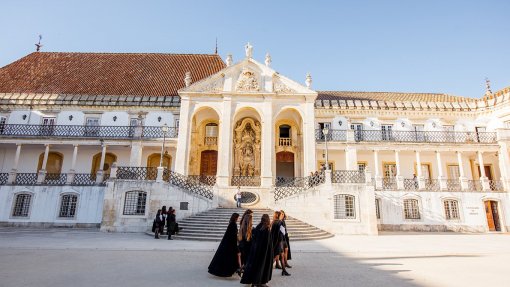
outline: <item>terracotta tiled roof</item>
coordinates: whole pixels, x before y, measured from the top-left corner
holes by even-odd
[[[380,101],[425,102],[475,102],[477,99],[456,96],[446,94],[432,93],[410,93],[388,92],[363,92],[341,91],[318,91],[318,96],[317,100],[345,100],[376,101]]]
[[[185,73],[190,71],[194,82],[220,71],[226,66],[218,55],[196,54],[167,54],[145,53],[76,53],[54,52],[34,52],[0,69],[0,93],[40,93],[86,95],[104,95],[161,96],[178,96],[177,91],[184,86]]]

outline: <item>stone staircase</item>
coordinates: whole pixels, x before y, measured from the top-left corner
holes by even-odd
[[[179,226],[183,228],[178,235],[175,235],[175,239],[212,241],[220,241],[225,233],[231,214],[237,212],[241,217],[245,210],[240,208],[218,208],[203,212],[190,217],[179,220]],[[314,240],[329,238],[333,236],[332,234],[293,218],[288,217],[286,222],[291,241]],[[253,228],[260,222],[262,214],[267,213],[272,218],[274,210],[266,209],[252,209],[254,213],[253,220]]]

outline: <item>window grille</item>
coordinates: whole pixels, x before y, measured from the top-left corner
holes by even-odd
[[[419,219],[421,218],[418,204],[418,200],[414,199],[405,199],[404,202],[404,211],[405,219]]]
[[[123,214],[126,215],[145,215],[146,201],[147,193],[142,191],[132,191],[126,193]]]
[[[334,218],[337,219],[354,219],[356,218],[355,209],[355,197],[351,195],[341,194],[334,196]]]
[[[458,202],[457,200],[445,200],[444,202],[445,218],[448,220],[455,220],[460,219],[459,213]]]
[[[376,218],[379,219],[381,218],[380,213],[380,199],[377,199],[376,197],[375,202],[376,214]]]
[[[32,194],[18,194],[16,197],[15,204],[13,210],[13,214],[11,214],[15,217],[28,217],[29,212],[30,208]]]
[[[74,218],[76,214],[76,210],[77,206],[78,196],[73,194],[67,194],[61,196],[61,202],[59,216],[61,218]]]

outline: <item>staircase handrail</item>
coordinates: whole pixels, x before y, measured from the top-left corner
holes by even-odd
[[[293,179],[287,181],[278,186],[274,186],[274,197],[275,201],[277,201],[289,197],[293,195],[302,193],[309,189],[317,186],[325,182],[325,172],[321,171],[306,177],[297,177]]]
[[[208,185],[193,177],[183,175],[174,171],[169,170],[165,168],[163,172],[163,179],[173,185],[179,187],[192,194],[201,196],[211,200],[213,199],[213,187]]]

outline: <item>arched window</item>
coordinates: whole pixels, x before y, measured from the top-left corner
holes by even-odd
[[[143,191],[131,191],[126,193],[124,205],[124,209],[123,214],[126,215],[145,215],[146,203],[147,193]]]
[[[355,202],[355,196],[351,195],[343,194],[339,194],[334,196],[334,219],[355,219],[356,217]]]
[[[445,218],[448,220],[456,220],[460,219],[459,212],[458,201],[453,199],[447,199],[449,200],[444,200],[444,204]]]
[[[419,209],[419,204],[417,199],[404,199],[404,218],[407,219],[420,219],[421,217]]]
[[[30,194],[24,193],[22,194],[17,194],[15,200],[12,215],[14,217],[28,217],[30,209],[32,195]]]
[[[76,214],[76,212],[78,197],[76,194],[65,194],[61,196],[61,201],[60,206],[59,217],[62,218],[74,218]]]

